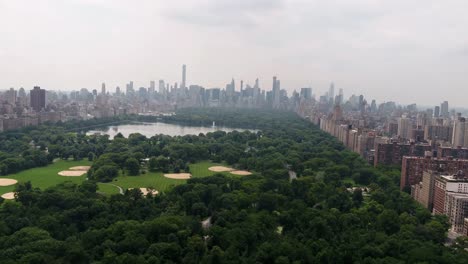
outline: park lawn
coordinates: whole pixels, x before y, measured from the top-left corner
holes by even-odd
[[[173,186],[183,184],[187,182],[187,180],[183,180],[171,179],[164,177],[162,172],[147,172],[138,176],[128,176],[120,174],[112,183],[123,188],[124,191],[130,188],[147,188],[149,187],[159,191],[160,192],[164,192],[168,190]],[[193,178],[198,178],[211,176],[217,173],[210,171],[207,169],[212,166],[225,166],[225,164],[215,163],[207,161],[204,161],[193,164],[190,164],[190,172]],[[106,187],[99,190],[102,192],[108,194],[114,194],[116,190]],[[221,174],[228,175],[232,175],[226,172],[225,172]],[[101,188],[101,184],[99,187]]]
[[[193,177],[193,178],[202,177],[207,177],[219,173],[226,175],[233,175],[227,172],[215,172],[208,170],[209,167],[216,166],[223,166],[230,167],[230,166],[224,163],[215,163],[208,161],[204,161],[193,164],[190,164],[190,171]]]
[[[115,194],[119,194],[120,193],[118,187],[112,185],[108,183],[97,183],[98,187],[98,192],[111,195]]]
[[[86,173],[82,176],[78,177],[66,177],[58,175],[58,172],[65,170],[67,170],[71,167],[76,166],[88,166],[92,164],[87,160],[76,161],[68,160],[57,160],[57,161],[47,166],[29,169],[15,174],[11,174],[4,176],[0,176],[0,178],[9,178],[18,180],[18,183],[30,181],[33,187],[37,187],[41,189],[44,189],[58,184],[67,181],[78,184],[82,183],[86,178]],[[10,186],[0,186],[0,195],[14,190],[15,185]]]

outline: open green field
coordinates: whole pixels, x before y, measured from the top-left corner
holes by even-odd
[[[98,192],[111,195],[114,194],[118,194],[120,193],[119,188],[115,186],[110,183],[98,183]]]
[[[9,178],[18,180],[18,182],[24,182],[31,181],[33,187],[44,189],[67,181],[79,184],[87,178],[86,174],[79,177],[66,177],[58,175],[58,172],[69,169],[74,166],[88,166],[92,163],[86,160],[78,161],[70,161],[58,160],[50,165],[45,167],[35,168],[23,171],[16,174],[12,174],[0,177],[1,178]],[[107,194],[120,194],[119,186],[124,191],[129,188],[142,188],[150,187],[162,192],[166,191],[173,186],[179,185],[184,183],[188,180],[183,180],[171,179],[164,177],[162,172],[149,172],[138,176],[127,176],[122,174],[110,183],[98,183],[98,191]],[[226,164],[205,161],[192,164],[190,164],[190,172],[193,178],[212,176],[217,173],[207,169],[212,166],[226,166]],[[10,186],[0,187],[0,195],[14,190],[15,185]],[[237,177],[242,177],[225,172],[221,172],[221,174]]]
[[[91,162],[84,160],[79,161],[63,160],[59,160],[48,166],[30,169],[21,172],[0,177],[1,178],[9,178],[18,180],[18,182],[25,182],[30,181],[33,187],[37,187],[43,189],[56,185],[60,183],[68,181],[79,184],[86,179],[86,174],[82,176],[78,177],[66,177],[58,175],[58,172],[69,169],[70,167],[77,166],[87,166],[91,165]],[[0,195],[14,190],[15,185],[10,186],[0,186]]]
[[[164,177],[162,172],[146,172],[146,174],[142,174],[138,176],[130,176],[120,175],[111,183],[121,187],[124,191],[129,188],[143,188],[150,187],[155,189],[161,192],[163,192],[174,186],[186,183],[187,180],[183,180],[171,179]],[[206,177],[211,176],[215,174],[215,172],[209,171],[208,168],[212,166],[225,166],[225,164],[215,163],[206,161],[200,162],[194,164],[190,164],[190,172],[193,178]],[[108,184],[99,184],[99,191],[108,194],[114,194],[118,193],[118,188]],[[229,175],[233,175],[226,172],[221,174]]]

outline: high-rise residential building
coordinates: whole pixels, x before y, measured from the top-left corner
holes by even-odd
[[[441,105],[440,109],[441,113],[440,113],[442,117],[447,118],[450,116],[448,101],[444,101]]]
[[[375,143],[374,166],[383,165],[402,165],[402,160],[404,156],[416,156],[423,157],[426,151],[432,151],[432,146],[428,144],[404,144],[395,142],[389,143],[378,143],[376,139]]]
[[[441,158],[442,157],[452,157],[458,159],[468,159],[468,148],[464,148],[456,147],[457,148],[440,146],[437,149],[437,157]]]
[[[439,141],[452,142],[453,131],[453,127],[451,126],[435,125],[426,125],[424,128],[424,139],[427,140],[435,140]]]
[[[411,196],[422,205],[426,208],[432,212],[434,191],[435,177],[437,173],[429,170],[423,172],[420,182],[415,184],[411,186]]]
[[[434,111],[434,117],[436,118],[440,116],[440,107],[439,106],[435,106]]]
[[[38,86],[35,86],[30,92],[30,105],[33,110],[37,112],[39,112],[43,109],[45,108],[46,104],[46,98],[45,100],[46,94],[46,90],[42,89]]]
[[[453,130],[452,143],[453,147],[464,147],[468,146],[468,135],[467,131],[468,127],[466,124],[466,122],[465,118],[461,117],[458,118],[458,119],[454,121]]]
[[[414,156],[407,154],[402,158],[401,164],[402,170],[401,168],[400,188],[403,189],[411,186],[418,183],[422,180],[423,172],[428,170],[435,171],[439,171],[448,174],[452,174],[456,173],[460,170],[468,174],[468,159],[455,159],[451,157],[445,158],[435,158],[430,156],[429,152],[426,152],[426,157]]]
[[[405,116],[402,116],[402,117],[398,119],[398,131],[397,135],[405,139],[411,139],[411,133],[412,129],[411,120]]]
[[[182,78],[181,87],[179,88],[185,89],[186,87],[186,67],[185,63],[182,67]]]
[[[433,203],[433,213],[438,214],[443,214],[448,216],[452,231],[459,233],[462,233],[464,228],[464,220],[468,215],[468,178],[464,172],[461,171],[454,175],[436,175],[435,177]]]
[[[104,83],[102,83],[101,90],[101,94],[104,94],[102,95],[106,94],[106,84]]]

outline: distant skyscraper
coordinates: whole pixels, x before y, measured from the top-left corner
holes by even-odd
[[[448,101],[444,101],[441,105],[441,116],[446,118],[449,117],[449,108]]]
[[[273,108],[278,109],[280,105],[280,81],[276,79],[278,78],[275,75],[273,78],[272,96],[273,94]]]
[[[121,91],[120,87],[118,85],[115,90],[116,95],[120,95]]]
[[[165,90],[166,90],[165,88],[165,84],[164,80],[159,80],[159,92],[161,95],[165,94]]]
[[[440,107],[439,106],[435,106],[434,111],[434,117],[436,117],[436,118],[440,116]]]
[[[18,97],[26,97],[27,96],[24,88],[22,87],[21,87],[18,92]]]
[[[235,82],[233,78],[230,84],[226,84],[226,95],[230,98],[232,98],[234,96],[235,92]]]
[[[13,89],[15,88],[10,88],[10,90],[6,91],[5,94],[5,100],[10,104],[14,106],[16,102],[17,98],[17,92]]]
[[[255,89],[259,89],[259,80],[258,77],[255,81],[254,89],[255,87]]]
[[[46,90],[39,88],[41,87],[35,86],[30,92],[30,102],[31,108],[37,112],[40,112],[44,107],[45,109],[45,102]]]
[[[377,107],[376,102],[377,101],[373,100],[371,102],[371,112],[377,112]]]
[[[106,84],[104,83],[102,83],[101,92],[101,94],[106,94]]]
[[[432,109],[426,109],[426,113],[428,118],[432,118],[434,115],[434,110]]]
[[[313,99],[312,98],[312,88],[301,88],[300,95],[303,98],[307,100]]]
[[[329,95],[329,100],[332,99],[330,100],[334,100],[334,83],[331,83],[330,87],[329,88],[328,97]]]
[[[231,82],[231,87],[233,91],[234,93],[235,91],[235,82],[234,77]]]
[[[181,87],[182,89],[186,88],[186,66],[185,63],[182,67],[182,80]]]
[[[150,86],[148,90],[149,93],[152,94],[155,92],[155,81],[150,81]]]

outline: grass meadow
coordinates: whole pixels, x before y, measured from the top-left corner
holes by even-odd
[[[67,170],[71,167],[76,166],[87,166],[91,165],[91,162],[84,160],[79,161],[65,160],[57,160],[57,161],[45,167],[41,167],[25,170],[15,174],[11,174],[3,176],[0,176],[0,178],[7,178],[16,179],[19,183],[24,182],[30,181],[33,187],[37,187],[41,189],[45,189],[49,187],[54,186],[60,183],[68,181],[79,184],[85,180],[87,176],[85,175],[78,177],[66,177],[58,175],[58,172],[65,170]],[[14,190],[15,185],[10,186],[0,186],[0,195]]]
[[[70,182],[78,184],[86,180],[86,174],[79,177],[66,177],[58,175],[58,172],[69,169],[74,166],[88,166],[92,163],[84,159],[80,161],[62,160],[58,160],[49,166],[30,169],[21,172],[0,177],[1,178],[9,178],[18,180],[18,183],[30,181],[33,187],[37,187],[41,189],[45,189],[63,182]],[[153,188],[161,192],[165,192],[174,186],[186,183],[187,180],[183,180],[171,179],[164,177],[162,172],[147,172],[138,176],[128,176],[121,174],[110,183],[98,183],[98,191],[105,194],[118,194],[120,186],[124,191],[129,188]],[[213,176],[217,172],[213,172],[207,169],[212,166],[224,166],[227,164],[215,163],[205,161],[192,164],[190,164],[190,172],[193,178]],[[0,187],[0,195],[14,190],[15,185]],[[221,172],[222,174],[235,176],[227,172]]]

